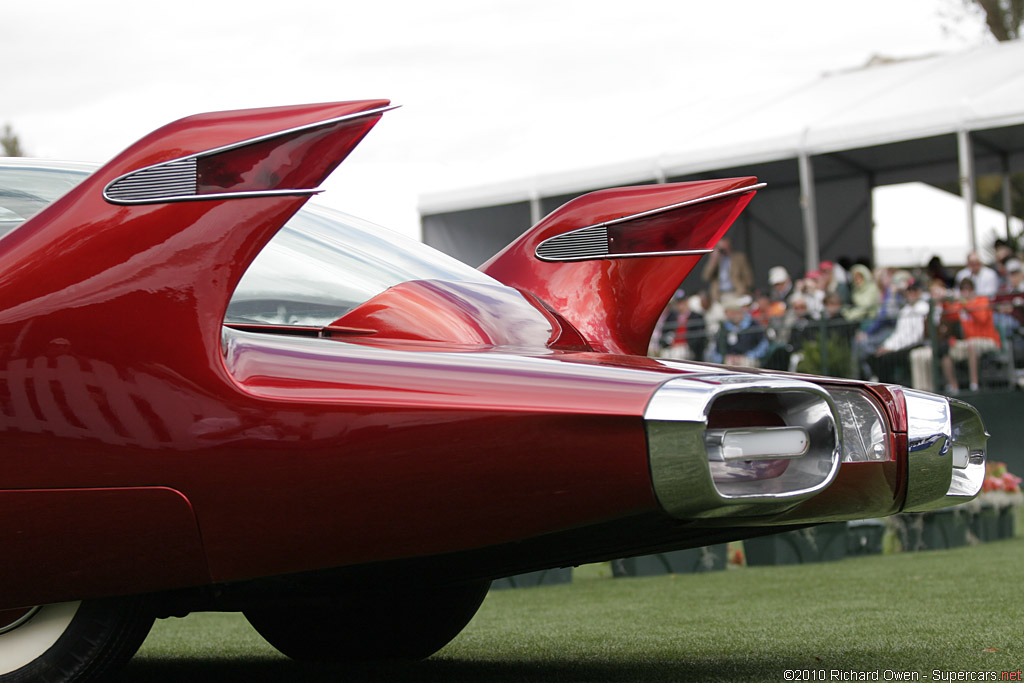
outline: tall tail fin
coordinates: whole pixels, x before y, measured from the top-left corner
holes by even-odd
[[[754,177],[644,186],[598,191],[578,198],[562,206],[480,267],[483,271],[502,282],[540,297],[572,323],[595,349],[616,353],[645,354],[655,323],[672,294],[704,253],[710,252],[760,187]]]
[[[221,325],[229,297],[252,259],[378,121],[389,102],[374,100],[202,114],[171,123],[137,142],[61,198],[0,241],[0,339],[18,341],[0,351],[0,355],[38,352],[56,339],[85,359],[110,359],[120,367],[130,367],[133,361],[180,372],[185,367],[219,367]]]

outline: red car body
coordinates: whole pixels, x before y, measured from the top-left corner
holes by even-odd
[[[224,322],[233,292],[254,259],[389,107],[384,100],[201,114],[149,134],[0,240],[0,422],[2,426],[0,606],[14,625],[35,605],[144,596],[149,617],[201,609],[259,609],[303,602],[295,596],[346,596],[392,577],[418,576],[430,587],[470,585],[477,605],[480,581],[524,571],[757,535],[788,526],[879,516],[967,499],[984,458],[984,428],[970,406],[894,387],[662,361],[644,356],[656,319],[681,279],[720,238],[759,187],[753,178],[622,188],[587,195],[556,211],[480,268],[493,283],[416,280],[397,283],[322,325]],[[847,409],[874,415],[873,460],[845,462]],[[771,437],[806,450],[774,456],[755,445]],[[6,675],[48,667],[62,653],[48,650]],[[330,640],[316,653],[281,647],[294,657],[329,656]],[[0,657],[8,635],[0,619]]]

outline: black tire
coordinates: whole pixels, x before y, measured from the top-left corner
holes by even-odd
[[[132,657],[145,639],[154,621],[154,615],[143,600],[135,598],[118,598],[46,605],[19,613],[8,611],[0,623],[0,683],[81,683],[104,680]]]
[[[422,659],[431,655],[449,642],[469,623],[486,596],[490,582],[485,581],[446,586],[411,589],[355,591],[343,598],[332,597],[322,602],[306,601],[245,609],[245,616],[256,630],[276,649],[293,659],[306,662],[357,662]]]

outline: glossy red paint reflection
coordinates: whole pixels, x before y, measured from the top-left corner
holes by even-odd
[[[4,452],[0,472],[0,536],[9,552],[0,573],[0,609],[38,602],[148,591],[478,550],[642,517],[677,536],[637,538],[631,527],[598,547],[610,549],[703,538],[708,527],[681,526],[665,517],[652,492],[643,415],[653,393],[672,376],[725,371],[605,352],[642,352],[664,302],[697,259],[696,255],[546,264],[532,254],[538,242],[555,234],[754,184],[751,178],[606,191],[577,200],[549,217],[485,267],[512,288],[415,281],[394,287],[325,328],[331,339],[258,333],[223,328],[227,300],[255,254],[306,200],[295,196],[243,197],[118,207],[103,200],[102,189],[115,178],[147,166],[383,106],[377,100],[203,115],[169,125],[130,148],[0,243],[0,428]],[[314,187],[377,120],[376,113],[354,127],[330,125],[211,155],[200,173],[204,191]],[[710,249],[749,199],[749,193],[632,221],[610,231],[616,248]],[[889,469],[869,465],[839,474],[844,487],[823,494],[849,503],[858,491],[882,512],[894,504]]]
[[[554,212],[480,268],[505,284],[535,294],[565,317],[594,349],[613,353],[644,354],[657,320],[669,298],[700,258],[699,254],[637,258],[555,262],[540,260],[535,253],[539,244],[555,235],[648,211],[754,185],[755,177],[648,186],[599,191],[577,198]],[[711,250],[753,196],[752,192],[694,205],[610,226],[610,243],[616,253],[669,246],[675,250]]]
[[[375,115],[321,126],[201,157],[197,161],[197,194],[270,190],[313,189],[342,162],[349,152],[365,135],[381,116]]]
[[[329,336],[338,331],[342,336],[353,335],[352,330],[364,330],[360,335],[392,340],[398,339],[449,342],[454,344],[543,348],[556,339],[561,330],[550,316],[546,315],[516,290],[496,285],[491,286],[471,283],[431,281],[411,281],[392,287],[354,309],[324,330]]]

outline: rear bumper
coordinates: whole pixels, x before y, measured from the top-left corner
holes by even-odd
[[[907,489],[904,511],[924,511],[962,503],[972,499],[980,492],[985,477],[986,443],[989,436],[977,410],[964,402],[912,390],[903,390],[906,401],[907,417]]]
[[[799,378],[735,373],[728,375],[692,375],[667,382],[656,392],[645,413],[651,475],[656,498],[665,512],[678,519],[699,520],[717,526],[730,520],[759,525],[802,523],[884,516],[895,512],[931,510],[968,501],[979,493],[985,476],[986,432],[978,411],[962,401],[893,386],[884,411],[870,424],[851,418],[850,396],[854,394],[882,411],[882,403],[867,390],[848,384],[830,389]]]

